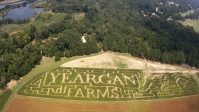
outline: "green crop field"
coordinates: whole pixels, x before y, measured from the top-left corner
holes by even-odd
[[[157,99],[178,97],[199,94],[199,89],[198,85],[192,76],[190,75],[179,73],[152,73],[147,78],[142,70],[128,69],[108,69],[86,68],[63,68],[59,67],[40,75],[38,75],[32,79],[26,84],[22,87],[18,93],[20,95],[35,96],[37,97],[56,98],[75,100],[112,101],[140,100],[144,100]]]

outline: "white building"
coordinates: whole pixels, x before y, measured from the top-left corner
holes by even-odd
[[[82,36],[81,39],[82,42],[85,43],[86,43],[86,41],[85,36]]]

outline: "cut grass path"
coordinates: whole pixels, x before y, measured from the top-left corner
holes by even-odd
[[[21,87],[25,84],[32,78],[35,76],[45,72],[53,69],[58,67],[62,64],[69,61],[76,59],[87,57],[89,57],[85,55],[86,56],[76,56],[69,58],[62,58],[61,61],[56,62],[55,63],[54,58],[45,57],[44,60],[41,61],[40,65],[36,65],[36,67],[31,70],[28,74],[24,76],[20,82],[19,82],[15,88],[13,88],[13,92],[10,97],[9,97],[2,110],[0,111],[4,112],[9,104],[13,97],[15,97],[15,96]],[[98,53],[90,55],[89,56],[93,56],[101,54],[102,53]]]
[[[30,21],[32,21],[23,27],[18,29],[17,29],[10,34],[11,35],[15,34],[15,33],[19,32],[28,26],[32,24],[35,20],[35,18],[31,18]]]

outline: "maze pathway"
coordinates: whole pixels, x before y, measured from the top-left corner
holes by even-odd
[[[85,68],[58,68],[51,71],[45,73],[34,78],[30,81],[22,88],[18,94],[24,95],[41,97],[58,98],[73,100],[99,100],[97,101],[106,100],[116,101],[120,100],[122,101],[125,100],[145,100],[167,98],[178,97],[199,94],[199,89],[198,85],[192,75],[180,73],[153,73],[147,76],[141,70],[129,69],[107,69]]]

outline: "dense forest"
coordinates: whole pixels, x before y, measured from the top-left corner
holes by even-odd
[[[199,7],[199,3],[195,0],[174,0],[170,1],[166,0],[47,0],[46,10],[48,9],[55,13],[66,13],[63,21],[55,21],[47,26],[43,26],[42,28],[38,28],[32,24],[28,29],[10,36],[7,32],[1,33],[0,42],[0,74],[5,80],[1,81],[1,88],[5,87],[5,84],[12,79],[18,79],[28,73],[35,65],[39,64],[43,56],[51,57],[55,56],[55,61],[59,61],[61,57],[69,57],[79,55],[88,55],[92,53],[96,53],[102,51],[111,51],[125,53],[129,53],[133,56],[161,62],[163,63],[176,64],[187,64],[193,67],[199,67],[199,34],[194,31],[193,27],[184,26],[177,21],[182,21],[186,18],[197,19],[198,15],[197,8]],[[14,23],[19,24],[28,22],[28,20],[16,21],[8,19],[6,20],[0,21],[0,25],[2,28],[4,24]],[[196,10],[193,17],[190,15],[183,17],[179,14],[193,9]],[[86,15],[81,19],[75,19],[73,15],[75,13],[82,13]],[[44,20],[48,19],[52,16],[50,15],[45,19],[41,14],[35,18],[37,20]],[[85,44],[81,40],[83,34],[87,40]]]

